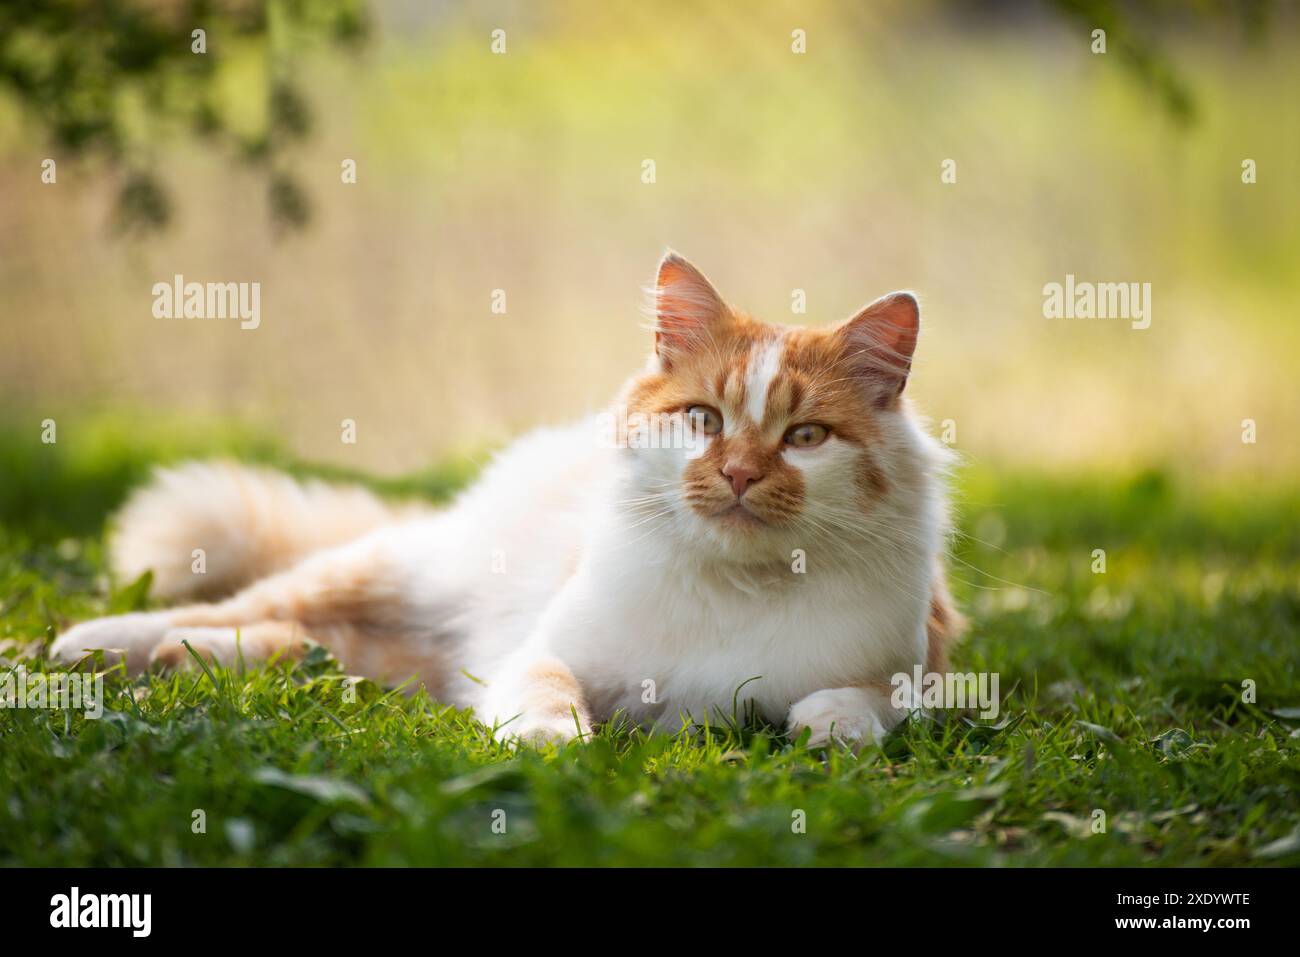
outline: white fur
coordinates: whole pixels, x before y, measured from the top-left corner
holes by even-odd
[[[781,370],[781,361],[784,348],[784,337],[778,337],[773,341],[753,350],[746,372],[746,411],[751,422],[757,426],[763,423],[768,393],[772,383]]]

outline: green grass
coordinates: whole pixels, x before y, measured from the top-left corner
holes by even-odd
[[[296,665],[127,679],[109,671],[101,720],[62,710],[0,709],[0,863],[39,865],[641,864],[1054,865],[1247,865],[1300,863],[1300,645],[1300,494],[1285,488],[1198,489],[1160,474],[1072,481],[978,470],[960,476],[962,536],[956,541],[956,586],[973,626],[955,661],[961,669],[998,671],[1005,700],[996,723],[965,715],[913,722],[863,754],[809,750],[766,727],[715,728],[659,738],[607,728],[589,743],[541,752],[504,750],[471,717],[429,699],[361,683],[349,702],[340,667],[321,652]],[[125,429],[101,423],[43,447],[35,429],[0,431],[0,656],[40,670],[40,642],[73,620],[148,603],[140,582],[109,589],[102,565],[103,520],[153,461],[215,449],[288,465],[273,447],[243,433]],[[439,470],[382,488],[442,497],[466,475]],[[1106,549],[1106,574],[1091,572],[1093,548]],[[1245,680],[1254,681],[1257,701],[1241,700]],[[1105,833],[1092,832],[1096,811],[1105,812]]]

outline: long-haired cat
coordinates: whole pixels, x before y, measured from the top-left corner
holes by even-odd
[[[503,738],[568,740],[621,713],[636,723],[675,730],[686,721],[732,715],[737,703],[796,734],[809,727],[811,743],[875,740],[904,716],[890,680],[918,665],[940,672],[959,624],[940,567],[945,538],[944,451],[919,428],[903,396],[919,331],[918,302],[907,292],[885,296],[832,329],[793,328],[763,323],[726,304],[702,272],[672,252],[659,265],[654,291],[654,353],[601,421],[533,432],[505,450],[470,490],[445,509],[388,505],[362,490],[299,482],[263,469],[197,462],[161,471],[121,512],[110,550],[115,574],[130,579],[152,568],[157,597],[209,601],[78,624],[56,641],[51,654],[75,662],[89,649],[115,649],[131,671],[184,664],[194,652],[226,665],[300,651],[306,638],[330,648],[351,669],[385,681],[419,675],[434,696],[472,709]],[[206,571],[194,573],[193,550],[204,549]]]

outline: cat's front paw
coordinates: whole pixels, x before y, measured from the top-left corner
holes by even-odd
[[[869,689],[857,688],[823,689],[807,696],[794,704],[790,710],[787,722],[787,731],[791,739],[796,739],[806,727],[810,732],[808,747],[817,747],[836,742],[857,748],[881,741],[889,729],[900,721],[903,715],[894,711],[887,698]]]
[[[106,663],[113,664],[124,658],[129,672],[136,675],[148,667],[150,653],[172,626],[171,616],[164,612],[140,612],[96,619],[76,625],[54,641],[49,650],[49,657],[64,664],[74,664],[96,650],[104,650]]]
[[[544,656],[524,658],[503,669],[502,674],[489,687],[485,698],[474,707],[481,719],[492,725],[494,737],[499,741],[537,745],[552,743],[561,744],[590,735],[592,722],[586,708],[581,687],[570,669],[559,659]]]
[[[579,716],[576,720],[572,714],[544,716],[530,716],[524,713],[514,720],[496,728],[494,734],[497,740],[540,747],[550,744],[562,745],[577,739],[585,739],[592,733],[588,722]]]

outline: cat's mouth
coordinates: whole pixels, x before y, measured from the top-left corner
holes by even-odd
[[[748,529],[766,526],[768,523],[753,512],[742,501],[737,501],[715,513],[711,516],[723,524],[731,527],[743,529]]]

